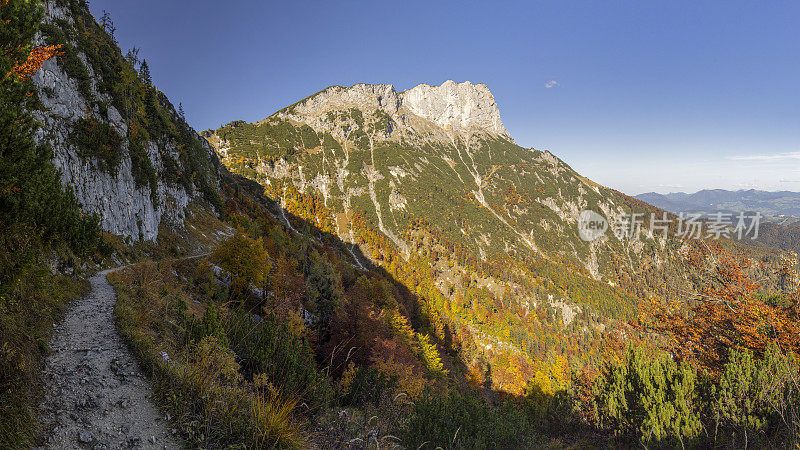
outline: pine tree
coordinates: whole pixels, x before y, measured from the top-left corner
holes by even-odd
[[[135,46],[127,51],[125,58],[131,65],[135,70],[139,63],[140,62],[138,57],[141,50]]]
[[[104,31],[105,31],[110,35],[112,42],[116,43],[115,34],[116,28],[109,12],[103,9],[103,14],[101,18],[101,25]]]
[[[695,438],[702,430],[696,393],[698,383],[696,371],[688,364],[673,361],[666,353],[650,351],[642,346],[630,345],[624,362],[610,362],[596,382],[597,401],[597,412],[601,425],[624,435],[636,436],[644,442],[674,439],[681,441],[685,438]]]
[[[102,28],[106,31],[108,31],[109,25],[111,23],[111,19],[110,14],[105,10],[103,10],[103,13],[101,17],[101,24]]]
[[[139,70],[141,79],[148,87],[152,85],[152,81],[148,65],[146,59],[143,59]]]
[[[179,103],[178,113],[180,118],[184,121],[186,120],[185,117],[185,113],[181,103]]]
[[[316,317],[313,327],[317,328],[320,339],[324,340],[328,333],[328,327],[335,311],[343,295],[341,285],[341,276],[333,267],[327,259],[314,250],[311,254],[307,277],[308,287],[306,291],[307,306]]]

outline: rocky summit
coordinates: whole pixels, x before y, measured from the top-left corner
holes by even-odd
[[[493,95],[485,84],[473,84],[468,81],[459,84],[449,80],[439,86],[430,86],[426,84],[421,84],[411,89],[400,93],[401,104],[414,114],[436,123],[445,128],[450,128],[462,132],[480,130],[498,136],[510,138],[500,119],[500,113]]]
[[[345,111],[353,109],[369,114],[381,114],[392,120],[392,125],[373,136],[378,139],[389,139],[393,137],[406,136],[419,132],[431,134],[445,140],[451,140],[453,135],[465,135],[469,133],[482,133],[511,140],[502,123],[499,110],[492,94],[486,85],[468,82],[458,83],[449,80],[439,86],[420,85],[398,93],[391,84],[357,84],[350,87],[332,86],[276,113],[273,117],[309,124],[314,130],[331,132],[338,138],[345,138],[345,130],[337,130],[331,126],[329,113],[333,111]]]

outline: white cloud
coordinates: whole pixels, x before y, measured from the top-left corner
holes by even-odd
[[[784,152],[786,153],[781,153],[762,155],[751,155],[733,156],[728,159],[743,161],[768,161],[773,160],[796,159],[800,159],[800,152]]]
[[[548,89],[559,87],[561,85],[555,80],[550,80],[546,82],[545,82],[544,86]]]

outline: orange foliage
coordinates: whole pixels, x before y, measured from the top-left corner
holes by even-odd
[[[645,329],[662,334],[667,338],[667,347],[678,357],[693,361],[711,373],[718,373],[726,361],[730,350],[736,348],[747,348],[760,356],[770,342],[775,342],[783,349],[800,355],[800,328],[798,324],[797,293],[787,296],[790,306],[773,305],[766,303],[757,291],[760,285],[747,271],[753,267],[752,261],[714,244],[699,242],[690,247],[687,253],[687,260],[697,287],[687,302],[663,302],[655,300],[646,305]]]
[[[15,77],[23,81],[27,81],[36,71],[40,69],[44,61],[56,56],[63,54],[64,52],[60,50],[61,44],[57,45],[34,47],[31,50],[25,62],[17,62],[12,69],[7,75],[9,77]]]
[[[484,366],[478,363],[473,362],[468,364],[467,368],[466,379],[469,383],[475,387],[481,386],[486,382]]]
[[[377,370],[391,378],[395,378],[398,383],[398,391],[406,393],[411,398],[415,398],[423,391],[426,384],[425,371],[419,361],[407,346],[399,342],[394,338],[386,339],[376,338],[374,344],[370,361]]]

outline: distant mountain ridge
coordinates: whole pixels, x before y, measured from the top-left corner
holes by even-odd
[[[737,213],[742,212],[757,211],[764,215],[765,219],[779,223],[791,223],[800,219],[800,192],[782,191],[772,192],[752,189],[733,191],[721,189],[707,189],[691,194],[682,192],[663,194],[652,192],[636,195],[635,198],[655,206],[672,212],[703,213],[724,212]]]

